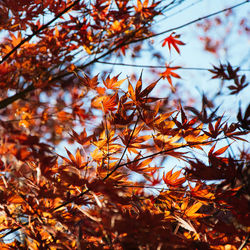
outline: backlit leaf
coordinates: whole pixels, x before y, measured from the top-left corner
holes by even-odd
[[[177,39],[181,38],[180,37],[180,35],[175,35],[175,32],[173,32],[169,37],[165,38],[162,44],[162,48],[163,47],[167,44],[168,44],[169,51],[171,51],[171,46],[173,46],[176,51],[180,54],[180,49],[179,51],[178,45],[184,45],[186,44],[181,41]]]

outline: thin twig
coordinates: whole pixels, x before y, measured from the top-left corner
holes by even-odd
[[[139,115],[136,121],[133,129],[130,135],[129,139],[125,148],[118,162],[118,163],[114,169],[104,177],[103,181],[104,181],[109,177],[119,168],[120,168],[121,165],[120,164],[127,150],[132,139],[137,125],[139,120]]]
[[[245,239],[242,243],[240,247],[239,246],[238,250],[242,250],[247,244],[249,239],[250,234],[248,234]]]
[[[119,165],[119,167],[126,166],[130,164],[138,162],[142,160],[148,159],[149,158],[154,157],[158,155],[167,153],[175,150],[192,146],[199,145],[204,145],[219,141],[228,138],[226,137],[222,137],[224,138],[219,138],[214,140],[202,142],[196,143],[183,144],[183,145],[172,148],[165,150],[160,151],[149,155],[145,156],[142,157],[123,164]]]

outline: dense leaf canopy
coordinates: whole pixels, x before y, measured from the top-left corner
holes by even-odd
[[[170,28],[158,25],[175,8],[180,13],[188,8],[185,0],[162,1],[146,0],[31,0],[2,0],[0,4],[0,58],[0,226],[0,249],[249,249],[250,220],[249,215],[250,188],[249,151],[247,138],[250,128],[250,105],[246,104],[248,84],[246,75],[240,65],[231,65],[229,56],[224,64],[220,57],[220,50],[227,51],[232,44],[226,41],[231,33],[239,32],[243,38],[249,34],[246,18],[237,16],[237,11],[244,6],[249,6],[249,1],[243,1],[207,15]],[[195,24],[200,33],[200,42],[204,48],[203,53],[214,55],[218,63],[208,68],[193,68],[186,61],[185,68],[166,58],[173,54],[182,59],[182,51],[189,42],[181,36],[181,29]],[[215,94],[201,90],[199,102],[194,96],[183,95],[183,91],[188,91],[187,77],[182,76],[182,70],[193,70],[200,78],[199,71],[206,71],[210,78],[209,82],[217,82],[219,89]],[[225,37],[219,41],[213,34],[215,29],[224,29]],[[224,103],[237,100],[234,111],[221,104],[222,98]],[[116,67],[130,67],[134,71],[117,72]],[[231,18],[237,21],[237,31],[233,28]],[[150,65],[150,60],[158,62],[158,66]],[[144,51],[150,54],[146,62]]]

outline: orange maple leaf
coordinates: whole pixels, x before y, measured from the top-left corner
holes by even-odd
[[[98,78],[98,74],[96,75],[92,78],[91,78],[86,74],[83,72],[82,72],[84,76],[85,77],[81,77],[76,71],[73,71],[75,74],[79,79],[83,85],[90,88],[90,89],[94,89],[95,91],[97,88],[98,83],[99,85]]]
[[[194,218],[207,216],[205,214],[197,213],[198,210],[202,207],[203,203],[199,202],[195,202],[192,206],[188,207],[185,211],[185,215],[190,218]]]
[[[174,35],[175,33],[174,31],[169,37],[165,38],[162,44],[162,48],[163,47],[167,44],[165,43],[168,43],[168,47],[171,53],[171,47],[172,45],[179,54],[180,54],[180,51],[177,45],[177,44],[180,45],[184,45],[186,44],[181,41],[177,39],[180,38],[180,35]]]
[[[175,187],[179,186],[185,182],[186,181],[185,177],[179,178],[178,180],[179,175],[181,174],[181,170],[177,171],[178,172],[173,173],[173,170],[172,170],[167,173],[163,175],[163,180],[167,185]]]
[[[116,92],[114,95],[110,97],[111,96],[105,96],[103,100],[102,99],[102,104],[104,113],[107,113],[109,111],[113,111],[117,109],[115,107],[118,103],[118,95]]]
[[[104,84],[106,88],[111,89],[116,89],[120,87],[120,85],[127,79],[123,79],[118,81],[118,78],[120,74],[119,74],[115,76],[111,78],[110,79],[110,75],[105,79],[103,79],[103,84]]]
[[[119,98],[117,93],[116,93],[112,96],[108,95],[100,96],[98,97],[93,99],[91,105],[93,108],[102,109],[104,113],[107,113],[108,111],[112,111],[116,110],[115,105],[116,107],[119,101]]]
[[[170,65],[168,64],[166,64],[166,70],[160,74],[164,80],[166,77],[168,81],[171,86],[172,87],[173,87],[172,82],[172,81],[171,77],[180,78],[178,79],[182,78],[176,73],[171,71],[181,68],[181,67],[178,66],[174,67],[170,67]]]

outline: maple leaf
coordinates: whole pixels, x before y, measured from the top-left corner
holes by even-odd
[[[212,79],[219,78],[223,80],[230,80],[238,78],[238,71],[241,69],[238,67],[234,69],[233,68],[229,62],[227,65],[223,64],[220,64],[219,67],[213,66],[213,69],[208,71],[212,72],[211,73],[215,74],[212,78]]]
[[[18,34],[16,38],[15,35],[12,33],[10,33],[10,35],[12,39],[12,43],[13,47],[17,46],[22,40],[22,36],[21,32],[18,32]]]
[[[171,77],[174,77],[180,79],[181,77],[176,73],[172,71],[174,70],[178,70],[176,69],[182,68],[178,66],[172,67],[171,68],[169,64],[166,64],[166,70],[160,74],[164,80],[166,77],[168,81],[172,88],[173,88],[172,79]]]
[[[128,145],[128,149],[129,153],[131,151],[135,153],[137,153],[139,152],[135,149],[138,148],[145,148],[148,146],[143,144],[142,143],[150,139],[151,137],[151,135],[148,135],[138,136],[141,130],[143,129],[144,125],[145,124],[141,124],[135,129],[133,133],[133,137],[131,139],[131,130],[127,128],[122,132],[122,136],[120,137],[124,145]]]
[[[208,136],[204,134],[200,135],[200,132],[201,134],[203,124],[201,124],[195,128],[194,129],[194,130],[187,131],[187,132],[183,134],[184,139],[185,139],[190,146],[190,147],[194,147],[199,149],[203,149],[202,148],[198,143],[203,143],[210,138]]]
[[[179,175],[181,174],[181,170],[180,170],[176,172],[174,174],[172,169],[171,171],[170,171],[163,175],[163,178],[162,178],[165,183],[170,186],[177,187],[183,184],[186,180],[186,178],[184,177],[178,179]]]
[[[83,73],[84,77],[82,77],[74,71],[75,75],[81,80],[81,83],[85,86],[90,88],[96,90],[98,83],[99,85],[98,79],[98,75],[97,75],[92,78],[90,78],[87,74]]]
[[[134,90],[132,85],[129,80],[128,83],[128,91],[130,98],[134,101],[136,105],[140,106],[142,104],[147,103],[154,102],[158,100],[158,98],[147,98],[147,97],[149,94],[154,88],[159,81],[161,79],[159,79],[152,83],[147,87],[143,90],[142,89],[142,73],[136,84],[135,90]]]
[[[214,74],[215,75],[211,78],[213,79],[217,78],[226,79],[228,78],[227,74],[225,72],[225,65],[221,64],[220,63],[219,67],[217,67],[213,65],[213,69],[211,70],[207,70],[210,72]]]
[[[248,142],[248,141],[238,136],[249,134],[248,133],[248,131],[234,131],[237,129],[242,127],[239,124],[233,123],[229,126],[226,124],[225,125],[223,128],[224,135],[232,139],[242,140],[243,141]],[[249,128],[248,130],[250,130]]]
[[[209,130],[209,132],[205,131],[203,131],[206,135],[213,138],[217,138],[219,134],[221,134],[223,132],[221,128],[223,126],[224,122],[222,123],[221,123],[223,116],[219,117],[215,124],[215,126],[212,126],[214,125],[210,122],[208,126]]]
[[[225,146],[221,148],[215,152],[214,151],[216,144],[214,144],[210,150],[208,154],[210,164],[212,165],[221,164],[223,162],[228,163],[228,158],[226,157],[220,157],[218,156],[222,154],[231,146],[230,144]]]
[[[192,125],[196,124],[197,120],[197,118],[196,117],[188,121],[187,117],[182,107],[182,105],[180,109],[181,117],[181,122],[177,120],[178,112],[177,114],[173,119],[174,122],[177,127],[177,131],[179,130],[184,137],[190,133],[189,129],[193,129]]]
[[[217,119],[216,114],[217,110],[218,112],[219,107],[218,106],[215,110],[214,109],[208,117],[207,112],[207,111],[205,107],[204,108],[203,106],[201,111],[199,111],[195,108],[194,107],[186,106],[185,109],[190,111],[195,114],[198,119],[202,122],[205,123],[209,123],[215,121]]]
[[[234,69],[233,68],[229,62],[226,66],[225,64],[220,64],[219,67],[213,66],[213,69],[208,71],[212,72],[211,73],[215,74],[212,78],[212,79],[219,78],[223,80],[233,80],[234,82],[235,83],[227,87],[232,91],[230,93],[231,95],[239,93],[240,91],[248,86],[248,84],[246,81],[246,77],[244,74],[240,79],[240,75],[239,77],[238,73],[240,69],[239,67],[238,67]]]
[[[185,210],[185,215],[190,218],[204,217],[204,215],[199,213],[195,213],[202,207],[203,203],[201,202],[197,202],[195,203],[191,206],[186,209]]]
[[[248,130],[250,130],[250,104],[249,104],[245,112],[244,118],[242,115],[241,109],[240,107],[237,115],[237,118],[240,124],[241,128]]]
[[[127,96],[125,93],[120,99],[118,103],[117,112],[115,113],[111,113],[112,120],[112,124],[113,123],[117,125],[125,125],[130,124],[134,117],[134,113],[133,112],[129,115],[126,114],[126,107],[124,103],[126,101],[127,97]]]
[[[157,13],[154,9],[155,8],[157,4],[159,4],[160,0],[159,2],[155,2],[153,1],[152,5],[148,6],[149,4],[149,0],[145,0],[142,4],[142,1],[141,0],[137,0],[137,6],[138,7],[134,6],[135,11],[140,14],[140,15],[143,20],[147,18],[149,18]]]
[[[207,123],[215,121],[217,118],[216,113],[220,107],[221,106],[219,106],[213,110],[211,110],[214,106],[213,102],[209,100],[208,99],[205,95],[204,93],[202,96],[202,107],[201,111],[193,107],[187,106],[184,108],[190,111],[195,114],[198,119],[203,123]],[[208,113],[207,108],[210,108],[210,115],[208,117]]]
[[[109,89],[113,89],[115,90],[119,88],[122,83],[126,80],[126,78],[118,81],[118,78],[120,74],[117,75],[112,78],[111,79],[109,74],[108,77],[105,79],[103,79],[103,84]]]
[[[245,84],[246,78],[246,77],[244,74],[239,81],[239,77],[234,78],[234,85],[227,86],[229,87],[227,88],[231,90],[230,95],[237,94],[243,89],[247,87],[248,85],[247,81]]]
[[[126,167],[130,169],[132,171],[136,172],[140,174],[148,175],[147,171],[148,172],[151,172],[154,168],[155,167],[150,167],[149,165],[153,159],[149,159],[151,158],[147,159],[143,160],[145,161],[137,162],[133,162],[133,160],[131,164],[127,164]],[[134,160],[136,160],[140,158],[141,158],[141,156],[139,153]],[[128,157],[127,158],[127,162],[129,163],[130,161]]]
[[[168,42],[168,47],[171,52],[171,47],[172,45],[179,54],[180,54],[180,51],[177,45],[184,45],[186,44],[181,41],[177,39],[181,38],[180,37],[180,35],[175,35],[174,36],[175,32],[172,32],[170,36],[164,39],[163,44],[162,42],[162,47],[164,47]]]
[[[74,158],[73,154],[70,151],[65,148],[70,159],[70,160],[63,156],[59,155],[66,163],[68,163],[69,166],[73,166],[77,168],[77,169],[81,169],[85,167],[86,165],[87,164],[83,161],[83,163],[82,160],[84,160],[84,159],[81,155],[79,148],[77,148],[76,154]]]
[[[80,134],[80,135],[77,133],[72,129],[72,135],[70,134],[71,137],[80,144],[82,145],[86,145],[90,144],[90,140],[94,137],[92,135],[88,136],[87,135],[86,129],[84,127],[84,129]]]
[[[97,97],[93,99],[91,104],[93,108],[102,109],[104,113],[107,113],[108,111],[112,111],[116,110],[115,106],[117,106],[118,102],[118,94],[116,93],[112,96],[107,96],[109,95],[101,96]]]
[[[102,102],[104,113],[107,113],[108,111],[112,111],[116,110],[115,106],[117,105],[118,101],[118,95],[116,92],[114,95],[110,97],[106,96],[104,98],[102,101]]]
[[[195,187],[193,189],[189,184],[190,192],[190,193],[193,197],[198,198],[200,199],[198,200],[202,200],[203,204],[208,204],[208,202],[212,199],[214,199],[214,194],[211,192],[210,191],[209,187],[208,187],[204,184],[197,183]]]
[[[145,179],[149,181],[151,186],[156,186],[156,185],[161,183],[162,179],[161,180],[160,175],[158,169],[163,168],[161,167],[154,167],[150,172],[150,174],[148,175],[144,175]]]

